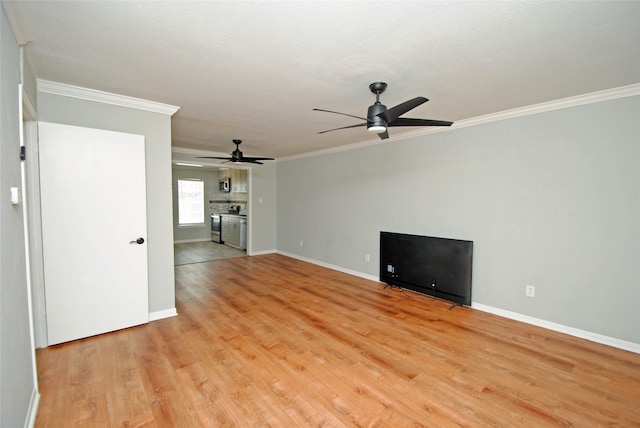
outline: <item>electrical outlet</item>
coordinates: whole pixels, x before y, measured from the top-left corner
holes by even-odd
[[[365,260],[366,262],[370,262],[370,254],[365,254]]]
[[[535,287],[531,285],[526,285],[526,289],[525,293],[527,297],[535,297]]]
[[[304,244],[302,240],[299,241],[299,246],[302,247],[303,247]]]

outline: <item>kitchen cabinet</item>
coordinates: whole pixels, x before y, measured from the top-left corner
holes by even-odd
[[[225,244],[238,248],[240,248],[241,244],[240,227],[240,216],[232,215],[222,215],[221,227],[222,239]]]
[[[221,236],[223,243],[227,242],[229,238],[230,227],[229,220],[229,216],[223,215],[221,215]]]
[[[248,190],[248,184],[247,171],[242,169],[232,169],[230,175],[231,173],[231,191],[238,193],[246,193]]]

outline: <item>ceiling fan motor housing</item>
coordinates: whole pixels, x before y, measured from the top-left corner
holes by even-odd
[[[387,129],[387,124],[385,120],[377,115],[387,110],[386,106],[378,102],[375,103],[368,108],[367,119],[367,128],[378,127],[383,127],[384,129],[380,131],[375,132],[382,132]]]
[[[235,162],[241,161],[243,159],[243,155],[242,151],[239,150],[239,148],[237,148],[233,151],[232,155],[234,163]]]

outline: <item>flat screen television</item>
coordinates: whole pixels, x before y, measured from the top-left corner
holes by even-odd
[[[471,306],[471,298],[473,241],[395,233],[380,231],[380,281],[387,284],[429,295],[459,304]]]

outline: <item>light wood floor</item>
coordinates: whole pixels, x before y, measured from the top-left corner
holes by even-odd
[[[397,289],[384,289],[380,284],[274,254],[176,266],[178,316],[141,326],[37,351],[41,398],[36,427],[90,426],[233,427],[365,426],[396,427],[415,426],[450,427],[640,426],[640,355],[627,352],[462,307],[449,310],[449,303]]]
[[[175,266],[193,263],[197,263],[246,256],[246,252],[242,250],[237,249],[230,246],[209,241],[195,242],[174,244],[174,262]]]

